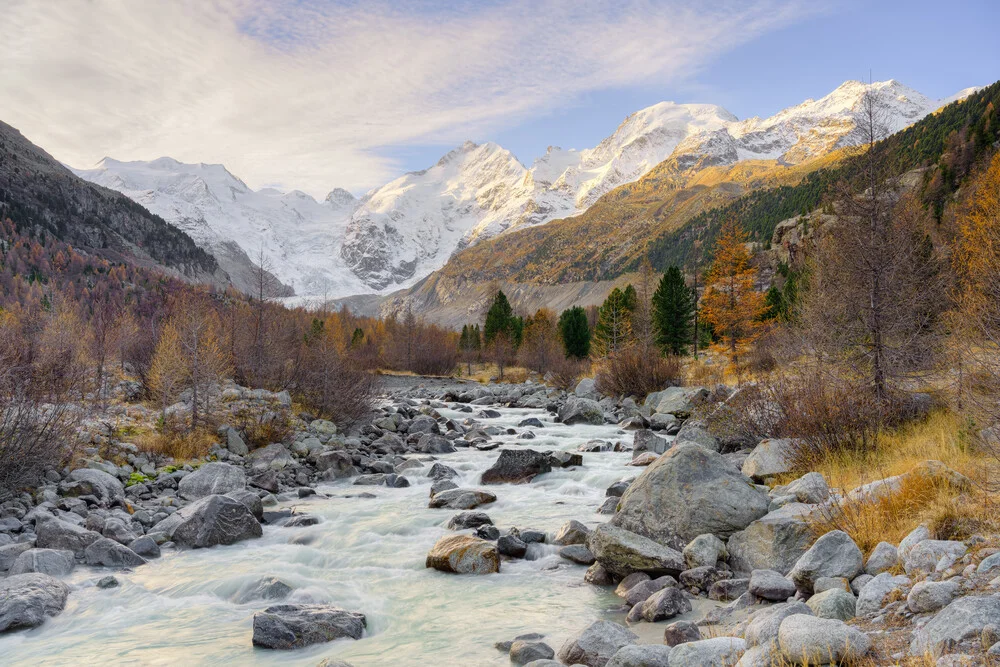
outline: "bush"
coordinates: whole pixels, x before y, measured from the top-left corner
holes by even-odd
[[[20,489],[36,486],[45,470],[69,460],[73,455],[73,449],[63,445],[73,441],[71,424],[64,406],[40,405],[17,392],[0,397],[0,502],[15,495]]]
[[[581,378],[585,377],[590,371],[590,364],[588,360],[584,359],[578,359],[574,357],[559,357],[551,364],[551,368],[547,376],[552,384],[556,387],[565,391],[569,391],[573,389]]]
[[[322,417],[329,419],[341,427],[351,426],[359,422],[373,411],[380,389],[379,380],[375,374],[363,368],[360,364],[330,348],[316,347],[308,350],[298,389],[302,401]]]
[[[603,362],[595,378],[597,390],[604,395],[613,396],[635,396],[642,398],[655,391],[680,384],[682,375],[680,360],[676,356],[662,357],[656,350],[647,353],[638,346],[632,346],[618,352]]]
[[[290,417],[287,409],[277,404],[272,405],[253,402],[233,412],[231,426],[241,433],[248,447],[254,449],[274,443],[286,442],[290,438],[292,431]]]

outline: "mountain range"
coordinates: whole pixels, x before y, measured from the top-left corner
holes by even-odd
[[[231,276],[245,275],[263,254],[272,273],[297,295],[334,298],[363,293],[385,293],[415,284],[444,265],[455,252],[501,234],[581,214],[617,187],[637,181],[666,162],[673,171],[690,175],[711,167],[724,167],[751,160],[767,160],[785,168],[807,162],[857,142],[855,128],[861,100],[867,89],[875,92],[885,105],[888,131],[898,131],[948,103],[973,93],[972,87],[944,100],[933,100],[894,80],[870,84],[848,81],[823,98],[806,101],[767,118],[739,119],[718,105],[663,102],[633,113],[593,149],[569,150],[551,147],[528,168],[507,150],[493,143],[466,143],[444,155],[433,167],[404,175],[357,198],[342,189],[335,189],[321,202],[300,191],[253,190],[221,165],[185,164],[166,157],[148,162],[123,162],[106,158],[93,168],[74,172],[84,179],[122,193],[185,232],[212,255]]]

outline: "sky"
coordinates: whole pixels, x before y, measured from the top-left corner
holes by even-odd
[[[336,186],[359,194],[407,171],[425,168],[466,139],[498,142],[528,165],[549,146],[592,148],[632,112],[661,101],[717,103],[740,117],[767,116],[807,98],[819,98],[849,79],[896,79],[934,99],[1000,78],[1000,43],[994,32],[1000,21],[1000,2],[993,0],[906,1],[850,0],[616,0],[482,0],[469,2],[289,0],[4,0],[4,53],[0,61],[0,117],[60,160],[76,168],[92,168],[104,155],[127,161],[169,156],[185,162],[221,163],[252,187],[296,188],[320,197]]]

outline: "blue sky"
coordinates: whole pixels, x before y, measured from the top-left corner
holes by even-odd
[[[106,155],[121,160],[152,160],[166,155],[184,162],[221,163],[252,187],[298,188],[320,198],[336,186],[359,194],[407,171],[425,168],[465,140],[498,142],[528,165],[549,146],[592,148],[632,112],[660,101],[716,103],[740,117],[765,116],[810,97],[820,97],[850,78],[897,79],[931,97],[941,97],[1000,78],[1000,0],[949,0],[894,2],[839,0],[506,0],[446,2],[414,0],[64,0],[57,13],[41,0],[6,0],[0,90],[18,93],[0,96],[0,117],[67,165],[87,169]]]
[[[842,0],[828,3],[818,12],[718,56],[690,80],[671,85],[633,86],[586,93],[580,99],[510,127],[502,127],[471,139],[497,142],[528,164],[550,145],[572,148],[592,147],[609,134],[628,114],[661,101],[709,103],[721,105],[739,117],[766,116],[810,98],[819,98],[849,79],[867,79],[870,70],[874,80],[895,79],[933,98],[943,98],[969,86],[989,85],[1000,78],[1000,0],[939,0],[883,1]],[[434,163],[449,146],[439,144],[401,147],[384,151],[407,171],[422,169]]]

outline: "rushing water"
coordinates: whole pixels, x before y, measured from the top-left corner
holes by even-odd
[[[314,665],[325,657],[344,659],[359,667],[386,665],[506,665],[507,657],[493,648],[493,643],[526,632],[541,632],[556,650],[566,638],[598,618],[623,618],[608,611],[621,601],[609,591],[582,582],[586,568],[560,558],[552,545],[532,545],[539,559],[504,561],[499,574],[480,576],[446,574],[424,568],[425,554],[439,537],[450,532],[444,527],[455,510],[427,508],[430,481],[425,468],[406,471],[410,488],[353,487],[348,480],[319,487],[324,497],[289,500],[281,505],[324,517],[319,525],[301,528],[265,527],[263,538],[207,550],[171,551],[132,572],[117,573],[122,587],[100,591],[93,584],[109,571],[79,566],[69,578],[74,587],[64,612],[33,630],[0,637],[0,663],[7,665],[175,665]],[[502,530],[510,526],[554,532],[570,518],[592,526],[605,518],[595,514],[611,482],[638,474],[639,469],[628,467],[629,453],[584,453],[584,466],[540,475],[531,484],[492,486],[499,500],[482,508]],[[240,601],[241,595],[263,576],[277,576],[295,589],[287,602],[324,602],[367,614],[367,634],[361,641],[340,641],[293,651],[256,650],[251,643],[252,615],[269,604],[262,600]],[[521,448],[574,450],[589,439],[632,440],[615,426],[563,426],[539,410],[504,409],[500,418],[478,420],[487,425],[511,427],[527,416],[539,417],[546,425],[532,441],[504,435],[497,439]],[[478,476],[497,459],[498,452],[461,451],[437,458],[460,472],[459,486],[478,486]],[[662,625],[639,624],[644,640],[662,641]],[[462,420],[469,414],[442,409],[441,415]],[[377,494],[376,499],[355,497],[362,491]]]

